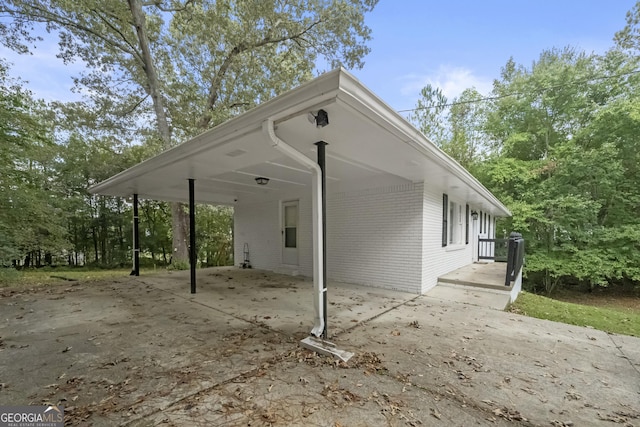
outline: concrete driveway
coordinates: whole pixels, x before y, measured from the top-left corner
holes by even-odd
[[[359,286],[330,284],[329,326],[333,341],[357,355],[346,365],[301,349],[297,343],[312,328],[311,283],[300,279],[257,271],[226,268],[199,270],[198,294],[189,294],[188,271],[92,283],[70,283],[48,288],[0,291],[0,402],[5,405],[59,403],[66,407],[68,425],[316,425],[328,426],[377,425],[613,425],[640,425],[640,339],[524,317],[474,305]]]

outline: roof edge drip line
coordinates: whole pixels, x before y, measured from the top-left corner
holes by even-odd
[[[313,273],[314,299],[313,303],[314,307],[314,326],[311,332],[312,335],[319,337],[323,334],[324,328],[323,284],[323,239],[321,227],[322,221],[322,195],[321,170],[318,164],[279,138],[275,133],[274,122],[273,118],[268,118],[262,125],[263,131],[268,138],[267,143],[288,157],[304,166],[312,171],[312,207],[313,229]]]

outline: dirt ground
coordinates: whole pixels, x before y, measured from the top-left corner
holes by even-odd
[[[414,426],[526,425],[555,426],[608,425],[640,426],[640,339],[540,320],[471,305],[353,285],[330,284],[329,313],[331,338],[342,348],[357,353],[346,365],[301,349],[297,343],[312,329],[311,284],[303,279],[250,270],[228,268],[199,270],[198,294],[189,294],[188,271],[89,283],[75,282],[29,290],[0,289],[0,405],[59,403],[65,406],[66,425],[123,426],[221,425]]]
[[[557,291],[553,294],[553,298],[563,301],[599,307],[603,307],[625,309],[631,312],[640,312],[640,291],[631,289],[623,289],[614,286],[606,288],[596,288],[591,292],[575,289],[564,289]]]

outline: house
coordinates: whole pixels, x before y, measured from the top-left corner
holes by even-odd
[[[319,336],[326,323],[326,308],[322,302],[327,277],[335,281],[369,285],[420,294],[435,286],[440,275],[478,260],[478,237],[495,237],[495,219],[511,215],[509,210],[465,169],[438,148],[407,121],[344,69],[336,69],[277,97],[186,142],[139,164],[91,188],[92,193],[116,196],[131,196],[170,201],[186,201],[234,206],[235,259],[240,263],[248,246],[252,267],[313,277],[316,291],[314,305],[316,317],[313,334]],[[192,262],[192,291],[195,291],[195,262]]]

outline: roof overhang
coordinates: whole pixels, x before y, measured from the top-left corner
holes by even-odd
[[[340,68],[327,73],[295,89],[285,93],[190,140],[145,161],[91,187],[89,191],[96,194],[127,197],[137,193],[140,198],[170,201],[188,201],[187,179],[196,179],[195,196],[198,203],[229,204],[282,198],[311,191],[311,172],[273,148],[263,129],[263,123],[269,119],[274,120],[276,136],[311,159],[316,159],[316,141],[327,141],[327,189],[329,194],[349,188],[371,186],[378,182],[423,182],[497,216],[510,216],[509,210],[474,177],[356,79],[352,74]],[[309,112],[328,111],[329,125],[320,129],[308,120]],[[260,176],[270,178],[269,185],[256,185],[255,178]]]

